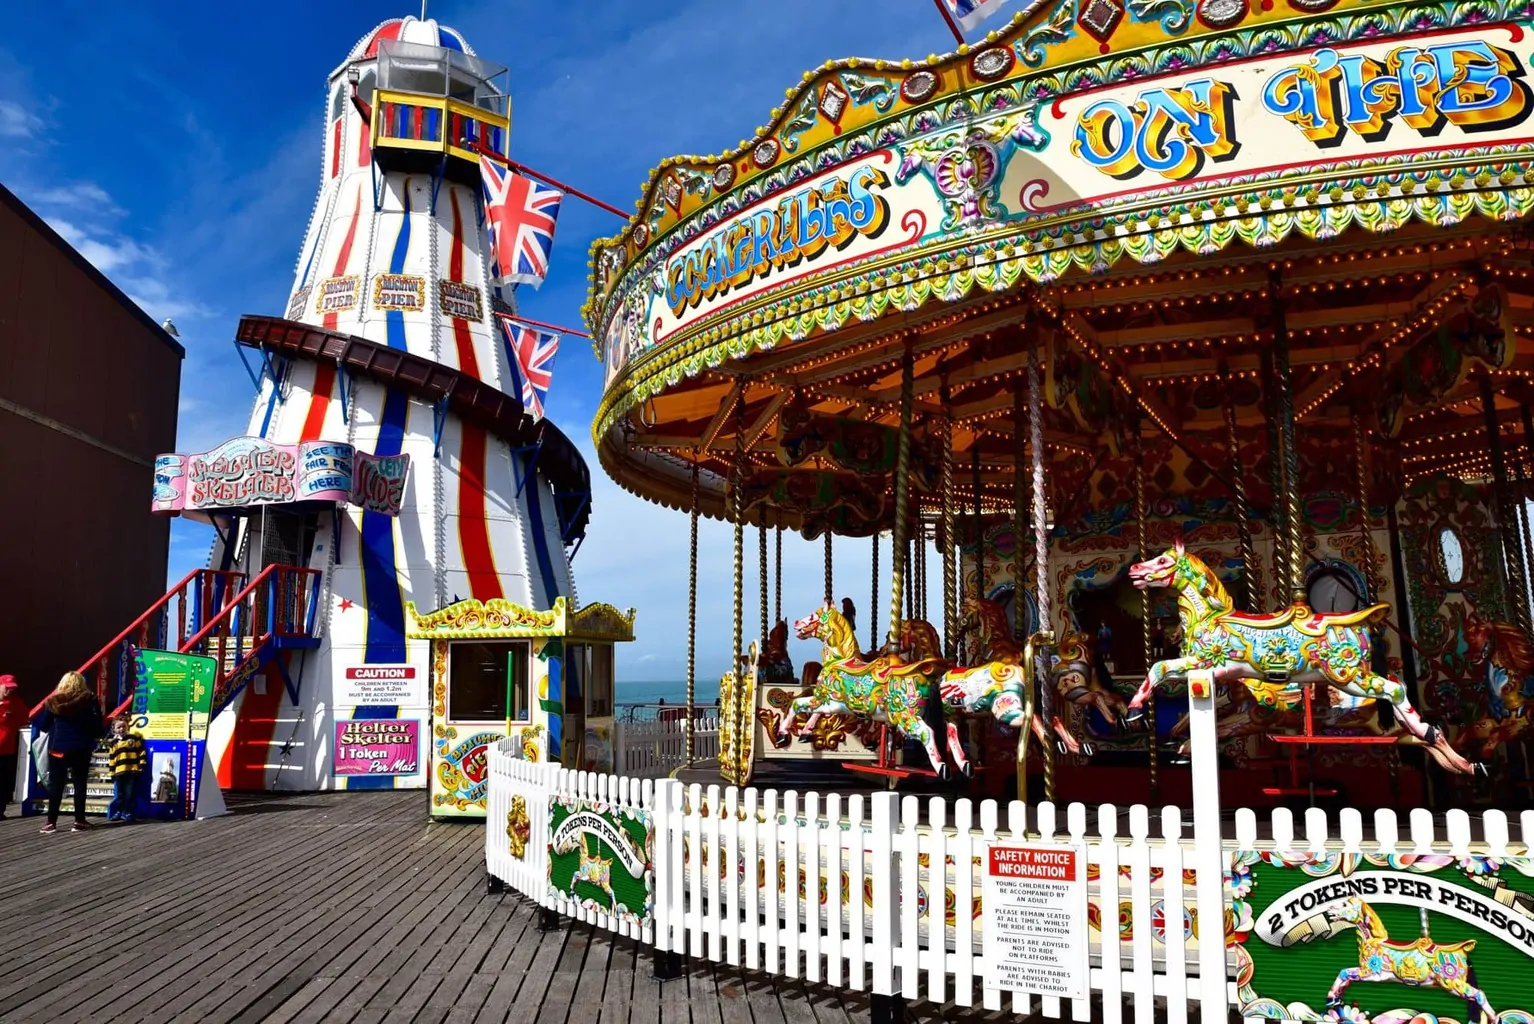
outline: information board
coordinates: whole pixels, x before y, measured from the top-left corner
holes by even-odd
[[[986,988],[1064,998],[1085,998],[1088,994],[1088,970],[1086,848],[1080,845],[995,843],[988,847],[983,883],[985,980]]]
[[[367,706],[391,706],[407,708],[423,708],[428,706],[425,676],[416,666],[408,664],[364,664],[344,666],[341,677],[336,680],[335,704],[344,707]]]

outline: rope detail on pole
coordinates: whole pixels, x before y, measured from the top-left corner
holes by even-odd
[[[984,523],[982,501],[981,456],[979,445],[980,435],[976,432],[971,453],[973,498],[973,515],[976,556],[976,598],[983,598],[987,597],[985,553]]]
[[[1224,415],[1227,445],[1235,494],[1239,550],[1242,566],[1243,607],[1255,611],[1261,606],[1261,568],[1256,556],[1251,528],[1250,509],[1245,486],[1244,472],[1240,457],[1240,448],[1237,430],[1235,403],[1228,376],[1224,379],[1225,387]]]
[[[902,591],[906,566],[908,532],[906,518],[909,495],[909,473],[914,362],[911,350],[908,346],[903,353],[901,368],[901,384],[896,474],[895,520],[893,530],[893,577],[888,640],[893,648],[898,645],[902,622]]]
[[[775,529],[775,559],[774,582],[775,589],[774,604],[774,622],[783,621],[782,604],[782,552],[783,528],[779,523]]]
[[[1379,554],[1375,544],[1369,516],[1369,487],[1366,436],[1366,432],[1360,417],[1355,411],[1350,418],[1354,442],[1356,489],[1360,520],[1360,531],[1365,560],[1365,579],[1368,589],[1367,602],[1383,603],[1383,583],[1379,570]],[[1378,630],[1379,635],[1383,637],[1383,630]]]
[[[689,588],[687,665],[686,686],[687,716],[684,731],[684,758],[686,766],[690,768],[694,763],[695,683],[697,620],[699,507],[699,464],[695,459],[692,464],[691,475]]]
[[[1278,420],[1274,364],[1270,353],[1264,350],[1260,357],[1264,386],[1263,406],[1268,439],[1269,482],[1271,493],[1269,519],[1273,543],[1274,586],[1280,591],[1286,591],[1287,556],[1286,545],[1288,533],[1284,502],[1285,484],[1284,461],[1281,455],[1282,449]],[[1254,611],[1267,607],[1268,596],[1262,594],[1254,605]]]

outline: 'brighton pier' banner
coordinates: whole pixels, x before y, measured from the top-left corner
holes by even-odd
[[[348,502],[374,512],[393,515],[399,514],[410,463],[409,455],[379,457],[356,451],[352,444],[318,441],[282,446],[257,438],[240,436],[205,454],[164,454],[156,458],[152,511],[166,513],[203,510],[219,510],[306,501]]]

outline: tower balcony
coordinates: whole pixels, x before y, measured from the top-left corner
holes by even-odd
[[[459,52],[425,44],[390,41],[380,45],[377,88],[371,99],[371,143],[374,161],[385,171],[441,173],[448,178],[476,186],[480,179],[478,165],[482,152],[505,156],[509,132],[509,101],[505,93],[506,68]]]

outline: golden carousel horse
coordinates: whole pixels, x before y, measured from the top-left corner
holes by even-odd
[[[796,636],[802,640],[816,638],[822,641],[821,667],[811,695],[793,700],[779,727],[776,742],[781,747],[790,743],[798,716],[808,716],[803,728],[813,730],[822,714],[848,714],[888,725],[903,736],[916,739],[925,749],[935,774],[945,780],[949,773],[933,732],[924,719],[935,680],[941,675],[944,663],[934,657],[909,662],[895,654],[883,654],[872,660],[863,658],[848,620],[832,606],[827,605],[794,623]],[[961,771],[968,775],[970,768],[959,741],[957,727],[949,720],[946,731],[949,750]]]
[[[1466,754],[1489,760],[1501,745],[1519,740],[1534,724],[1534,643],[1515,625],[1470,619],[1466,625],[1467,654],[1471,663],[1485,666],[1487,714],[1461,731],[1456,743]]]
[[[1455,752],[1442,730],[1424,721],[1409,701],[1403,683],[1376,674],[1369,668],[1371,639],[1368,626],[1389,611],[1386,604],[1342,614],[1317,613],[1301,602],[1277,613],[1261,615],[1235,612],[1225,587],[1202,560],[1186,552],[1181,541],[1157,558],[1130,566],[1129,577],[1136,589],[1171,587],[1177,590],[1184,656],[1154,663],[1129,705],[1139,710],[1157,685],[1171,678],[1184,679],[1194,669],[1211,669],[1217,681],[1244,683],[1259,703],[1271,707],[1293,708],[1303,700],[1303,686],[1317,680],[1352,696],[1388,701],[1400,723],[1444,769],[1463,775],[1485,770]]]

